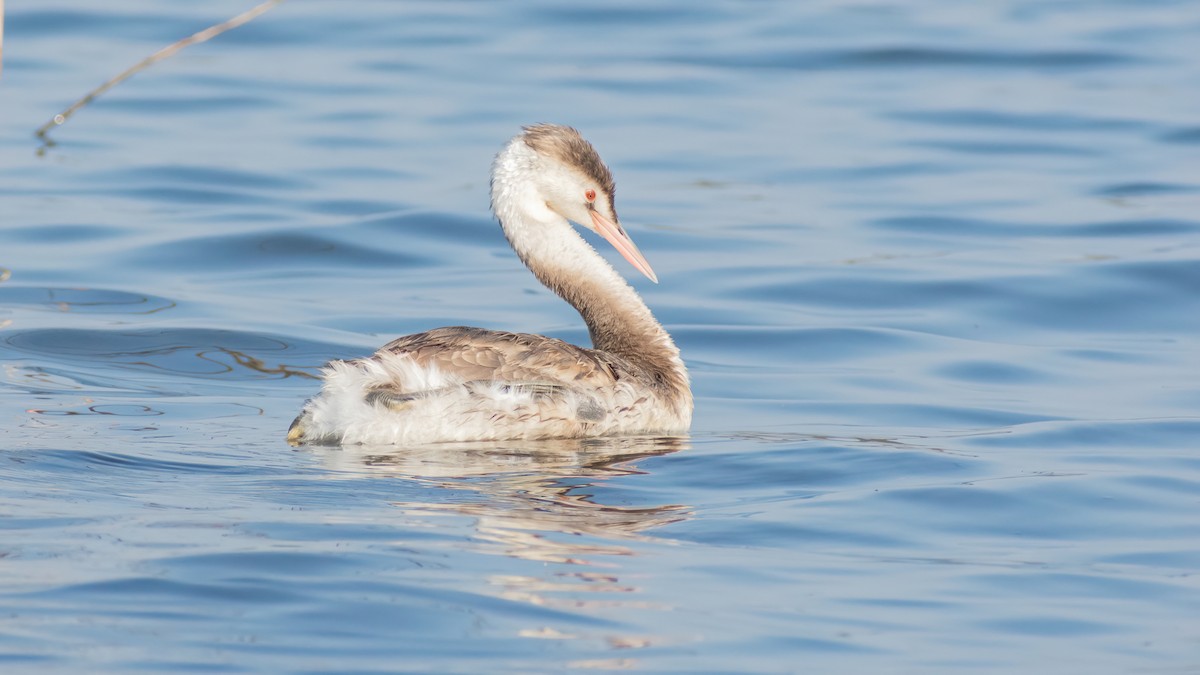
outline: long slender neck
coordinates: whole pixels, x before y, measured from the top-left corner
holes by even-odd
[[[676,346],[636,292],[579,234],[563,216],[550,208],[536,181],[544,169],[535,153],[517,136],[497,157],[492,170],[492,207],[513,249],[539,280],[577,310],[588,327],[593,347],[624,358],[645,372],[650,385],[674,392],[690,408],[691,397],[687,373]]]
[[[579,312],[588,328],[594,348],[613,353],[635,362],[650,365],[659,354],[669,361],[678,361],[678,351],[668,334],[633,288],[565,220],[555,214],[552,222],[531,222],[526,214],[511,212],[502,215],[501,224],[514,250],[541,283],[561,297]]]
[[[678,350],[668,334],[635,291],[564,219],[551,223],[531,222],[517,212],[497,210],[503,228],[516,253],[538,279],[577,310],[587,325],[594,348],[617,355],[644,369],[653,383],[673,389],[687,388],[687,375]]]

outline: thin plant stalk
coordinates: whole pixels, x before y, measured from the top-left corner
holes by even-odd
[[[91,91],[66,109],[37,129],[36,134],[39,138],[48,141],[47,134],[50,130],[65,123],[73,114],[113,87],[153,64],[169,57],[191,45],[204,42],[224,32],[242,25],[266,12],[285,0],[268,0],[239,15],[200,31],[159,50]],[[3,7],[3,0],[0,0],[0,12]]]

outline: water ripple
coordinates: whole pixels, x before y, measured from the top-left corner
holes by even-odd
[[[345,354],[354,348],[292,338],[287,339],[256,333],[196,328],[115,330],[75,329],[64,328],[24,330],[7,334],[2,343],[12,355],[52,358],[56,361],[87,364],[103,374],[110,385],[142,388],[138,378],[150,374],[193,379],[228,379],[245,381],[294,378],[312,379],[314,371],[334,354]]]
[[[44,288],[7,285],[0,287],[0,305],[23,306],[50,311],[95,314],[119,314],[142,315],[160,312],[175,307],[175,302],[166,298],[114,290],[74,288]]]
[[[1184,127],[1164,133],[1159,137],[1161,141],[1168,143],[1185,145],[1200,144],[1200,127]]]
[[[235,475],[258,475],[257,471],[243,465],[229,463],[169,460],[159,457],[112,452],[88,451],[68,451],[51,449],[16,455],[12,458],[19,457],[22,464],[31,470],[57,472],[67,475],[101,471],[111,474],[115,471],[126,472],[143,472],[157,477],[166,474],[212,474]]]
[[[1058,135],[1098,132],[1136,131],[1141,132],[1153,127],[1150,123],[1134,118],[1111,117],[1088,114],[1042,113],[1028,113],[983,109],[950,109],[946,110],[912,110],[887,113],[888,118],[919,123],[939,127],[978,127],[1001,130],[1048,132]]]
[[[763,49],[748,53],[708,53],[675,58],[670,60],[688,64],[732,68],[777,68],[793,70],[835,70],[897,68],[1048,69],[1094,69],[1131,64],[1141,60],[1133,56],[1110,51],[1004,51],[939,49],[923,47],[891,47],[845,50],[819,51],[774,50]]]
[[[1142,237],[1189,234],[1200,232],[1200,221],[1165,219],[1150,219],[1118,220],[1106,222],[1084,222],[1069,224],[1032,224],[1016,222],[1003,222],[969,218],[936,216],[899,216],[875,220],[872,224],[879,228],[906,232],[958,237],[1008,238],[1013,237]]]
[[[313,188],[311,181],[300,180],[293,175],[269,174],[262,172],[240,171],[233,168],[199,164],[165,164],[132,166],[86,175],[86,180],[109,185],[124,185],[154,183],[194,186],[236,186],[240,189],[257,189],[297,191]]]
[[[130,264],[153,269],[233,270],[260,275],[286,269],[311,270],[315,268],[335,269],[368,267],[389,268],[419,267],[432,264],[427,257],[354,244],[311,233],[281,232],[257,232],[179,239],[166,243],[142,248],[130,257]]]

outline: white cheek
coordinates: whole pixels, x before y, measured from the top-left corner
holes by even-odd
[[[587,229],[593,229],[593,226],[590,215],[582,200],[577,199],[568,203],[560,200],[557,204],[558,209],[557,212],[559,216]]]
[[[524,205],[525,212],[535,220],[545,222],[556,219],[556,214],[551,208],[548,202],[540,195],[532,194],[526,201]]]

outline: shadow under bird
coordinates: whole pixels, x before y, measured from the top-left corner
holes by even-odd
[[[674,342],[636,292],[571,226],[572,221],[601,235],[635,268],[657,283],[653,270],[621,225],[615,211],[613,176],[589,142],[571,127],[542,124],[527,127],[501,150],[492,164],[490,205],[513,249],[538,280],[579,311],[588,328],[593,346],[591,350],[544,336],[467,327],[448,327],[398,338],[367,358],[332,362],[324,369],[321,393],[307,402],[288,431],[291,444],[414,444],[451,441],[566,438],[686,432],[694,407],[687,371]]]

